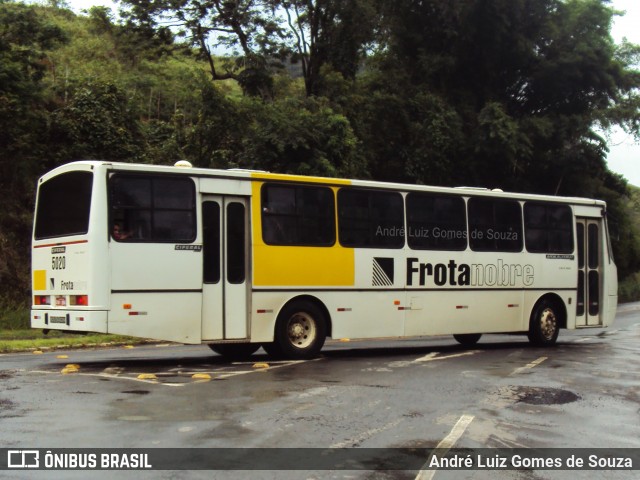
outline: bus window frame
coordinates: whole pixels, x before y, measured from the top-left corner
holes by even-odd
[[[524,226],[524,218],[522,201],[516,198],[505,198],[494,196],[474,196],[467,199],[467,211],[468,233],[469,241],[468,243],[470,251],[486,253],[521,253],[525,252]],[[481,224],[477,221],[478,215],[471,215],[472,204],[476,202],[484,202],[493,202],[492,215],[495,220],[498,216],[495,210],[495,204],[512,204],[517,205],[520,221],[506,224],[500,223],[486,224]],[[495,248],[481,248],[477,245],[474,246],[474,241],[484,240],[484,237],[489,230],[491,225],[495,227],[506,225],[518,226],[518,231],[514,232],[518,235],[519,249],[511,249],[499,248],[499,242],[505,242],[511,240],[490,239]],[[475,230],[479,230],[483,238],[479,237]],[[497,232],[499,234],[506,232]]]
[[[420,251],[442,251],[461,252],[467,250],[469,247],[468,230],[469,232],[468,213],[468,203],[466,199],[463,195],[434,192],[410,191],[404,197],[404,205],[406,220],[406,227],[405,234],[407,247],[411,250]],[[452,248],[449,246],[439,247],[426,246],[422,247],[411,244],[409,232],[410,234],[409,205],[410,197],[422,197],[455,199],[461,203],[463,214],[463,223],[459,224],[463,227],[462,233],[464,244],[457,248]]]
[[[576,239],[574,233],[575,216],[569,204],[563,203],[543,202],[533,200],[535,201],[525,201],[522,207],[523,233],[524,237],[524,245],[525,249],[528,253],[539,254],[548,254],[565,255],[574,254],[576,247]],[[571,236],[569,244],[571,248],[565,251],[565,250],[539,249],[531,249],[527,243],[527,215],[526,210],[529,205],[547,207],[555,207],[567,209],[569,214],[568,228],[566,230]],[[544,230],[545,234],[548,234],[550,230],[546,228]]]
[[[95,180],[93,172],[85,170],[74,170],[61,173],[39,184],[37,196],[38,200],[35,211],[35,224],[33,234],[35,240],[43,240],[53,238],[59,238],[82,235],[88,234],[91,222],[93,194]],[[81,212],[83,216],[82,220],[83,228],[70,231],[62,231],[52,232],[51,225],[46,224],[52,220],[45,218],[52,211],[44,209],[50,207],[46,197],[48,188],[61,181],[69,179],[74,176],[87,176],[88,184],[88,201],[81,207],[86,210]],[[47,228],[44,235],[41,233],[43,219]],[[72,181],[77,185],[78,178]],[[77,195],[77,189],[74,190]]]
[[[198,234],[197,201],[197,194],[195,182],[190,176],[156,173],[123,172],[117,171],[107,176],[107,203],[109,223],[109,239],[118,243],[147,244],[189,244],[196,241]],[[150,203],[149,207],[131,206],[120,208],[114,207],[112,185],[112,180],[120,178],[137,178],[148,180],[151,184],[150,195]],[[190,208],[176,208],[156,207],[154,203],[155,191],[152,182],[159,180],[176,180],[189,184]],[[171,238],[160,238],[155,236],[154,215],[157,211],[164,212],[189,212],[191,216],[190,227],[192,233],[190,237],[179,238],[175,236]],[[116,217],[115,213],[117,210],[124,211],[143,211],[149,214],[148,236],[131,237],[120,239],[115,238],[113,234],[114,227],[118,223],[122,223],[123,227],[131,229],[131,226],[125,226],[125,220]]]
[[[398,250],[403,249],[407,246],[406,225],[406,213],[405,196],[404,192],[400,190],[384,189],[379,189],[355,186],[344,187],[339,189],[336,196],[337,212],[336,218],[338,226],[338,238],[341,246],[347,248],[356,248],[377,249]],[[350,243],[345,243],[343,237],[343,212],[341,202],[341,196],[344,192],[367,192],[375,194],[387,194],[399,197],[401,210],[399,218],[401,222],[401,226],[395,226],[392,228],[397,228],[403,233],[400,235],[392,235],[391,237],[401,238],[401,242],[397,242],[397,244],[365,244],[356,242]],[[369,200],[367,208],[369,212],[374,210]],[[352,220],[357,217],[349,217],[344,220]],[[389,228],[378,225],[378,228]],[[375,238],[375,235],[369,238]]]
[[[261,237],[265,245],[274,246],[299,247],[333,247],[336,243],[337,239],[336,218],[336,206],[337,202],[335,192],[330,186],[322,185],[314,185],[294,183],[266,182],[260,187],[260,203]],[[329,193],[331,200],[330,216],[327,217],[328,221],[326,226],[330,229],[330,238],[328,242],[303,242],[299,241],[291,242],[276,242],[269,239],[265,238],[265,219],[269,219],[269,217],[288,217],[295,219],[297,232],[301,232],[300,219],[304,219],[304,215],[299,212],[297,202],[294,206],[294,212],[290,213],[272,212],[268,210],[269,206],[265,203],[265,196],[268,189],[273,187],[276,188],[289,188],[294,190],[294,197],[297,201],[297,194],[296,189],[315,189],[324,191]],[[274,218],[273,219],[275,226],[279,226],[282,231],[282,236],[286,237],[288,233],[282,225]],[[315,219],[324,221],[323,217],[319,215]]]

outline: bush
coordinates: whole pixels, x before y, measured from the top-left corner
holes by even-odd
[[[628,276],[620,282],[618,290],[618,297],[619,303],[631,302],[640,300],[640,272],[636,273]]]
[[[30,314],[28,309],[2,308],[0,311],[0,330],[13,330],[30,329]]]

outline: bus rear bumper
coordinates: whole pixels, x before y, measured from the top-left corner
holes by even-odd
[[[31,327],[38,329],[69,331],[80,332],[90,332],[107,333],[107,310],[64,310],[52,309],[42,310],[31,309]]]

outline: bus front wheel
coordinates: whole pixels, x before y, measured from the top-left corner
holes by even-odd
[[[529,341],[534,345],[539,346],[550,346],[555,344],[559,333],[560,325],[560,311],[557,305],[553,302],[543,299],[536,306],[533,310],[530,321],[530,326],[528,334]]]
[[[327,329],[325,314],[316,304],[306,300],[295,301],[284,307],[278,316],[274,334],[274,349],[284,357],[292,359],[306,359],[314,357],[318,354],[325,342]]]

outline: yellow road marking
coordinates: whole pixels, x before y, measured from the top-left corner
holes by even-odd
[[[514,375],[533,368],[538,365],[539,365],[548,359],[548,357],[541,357],[537,359],[522,367],[520,367],[516,369],[508,375]]]

